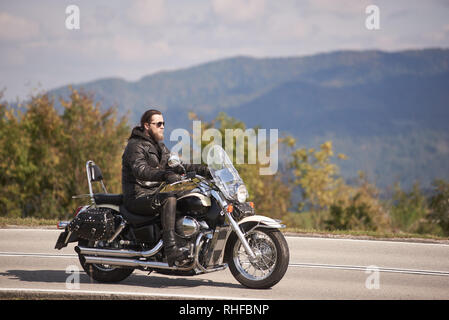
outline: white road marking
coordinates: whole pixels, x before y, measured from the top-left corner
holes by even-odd
[[[366,271],[369,266],[342,265],[321,264],[311,263],[290,263],[289,267],[316,268],[345,270]],[[379,272],[395,273],[412,274],[424,275],[445,276],[449,276],[449,271],[420,270],[414,269],[388,268],[390,267],[378,267]],[[5,252],[0,252],[0,257],[24,257],[47,258],[58,258],[73,259],[79,256],[76,254],[57,254],[35,253],[6,252]]]
[[[373,239],[367,239],[345,238],[325,237],[319,236],[315,237],[311,236],[293,235],[291,236],[285,236],[286,239],[296,239],[319,240],[330,241],[334,240],[339,241],[362,242],[377,242],[397,244],[416,245],[424,245],[445,246],[449,246],[449,243],[439,243],[428,241],[430,242],[426,242],[425,238],[422,243],[418,240],[409,240],[405,239],[395,240]],[[23,231],[34,232],[38,231],[51,232],[59,232],[57,233],[63,232],[63,230],[55,229],[50,229],[28,228],[0,228],[0,232],[7,231]]]
[[[76,254],[57,254],[37,253],[31,253],[11,252],[0,252],[0,256],[7,257],[28,257],[49,258],[76,258],[79,256]]]
[[[315,237],[303,236],[297,235],[299,236],[285,236],[286,239],[292,239],[290,240],[297,239],[317,240],[330,241],[334,240],[337,241],[362,242],[365,242],[374,243],[372,242],[383,243],[401,245],[421,245],[444,246],[449,246],[449,244],[445,243],[427,242],[423,242],[407,240],[394,240],[372,239],[362,239],[344,238],[322,237]]]
[[[30,228],[0,228],[0,231],[19,231],[21,232],[26,231],[30,232],[37,231],[42,232],[40,231],[47,232],[62,232],[65,230],[61,229],[48,229]]]
[[[109,291],[80,290],[76,289],[72,290],[50,289],[43,289],[21,288],[0,288],[0,292],[4,292],[21,293],[25,292],[32,293],[47,293],[70,294],[80,294],[103,295],[109,295],[132,296],[144,296],[150,298],[152,297],[172,299],[174,298],[183,299],[201,299],[224,300],[266,300],[259,298],[253,298],[249,297],[245,298],[239,297],[219,296],[199,295],[177,294],[164,294],[160,293],[138,292],[131,292]]]
[[[288,265],[291,267],[316,268],[330,269],[351,270],[361,271],[365,271],[370,268],[370,270],[372,266],[364,266],[342,265],[319,264],[305,263],[292,263]],[[412,274],[426,275],[443,276],[449,276],[449,271],[439,271],[425,270],[407,269],[393,268],[381,267],[377,267],[379,272],[395,273]]]

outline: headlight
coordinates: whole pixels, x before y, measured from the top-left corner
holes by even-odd
[[[244,185],[240,185],[237,189],[236,195],[237,193],[237,199],[240,203],[244,203],[246,201],[248,194],[246,187]]]

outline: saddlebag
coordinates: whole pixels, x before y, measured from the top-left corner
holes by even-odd
[[[112,209],[108,208],[91,208],[87,210],[78,214],[70,223],[67,227],[68,231],[69,231],[76,235],[80,238],[92,241],[108,240],[114,233],[115,225],[115,217]]]

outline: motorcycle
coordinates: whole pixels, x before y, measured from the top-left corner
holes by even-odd
[[[87,161],[86,166],[89,194],[76,196],[74,198],[90,197],[90,204],[77,208],[74,218],[70,221],[61,221],[58,225],[58,229],[64,229],[56,242],[55,249],[60,249],[72,242],[79,242],[75,248],[84,271],[93,279],[99,282],[114,283],[124,280],[136,269],[170,275],[191,276],[223,270],[229,267],[232,274],[238,282],[247,287],[257,289],[270,288],[279,282],[286,272],[289,262],[289,249],[286,241],[279,229],[284,228],[281,221],[255,214],[253,202],[247,202],[248,192],[244,183],[223,148],[215,144],[207,154],[207,165],[212,178],[208,179],[191,172],[184,172],[182,180],[171,184],[161,183],[157,192],[175,192],[177,199],[176,222],[175,230],[177,246],[187,248],[189,254],[185,260],[176,262],[174,266],[169,266],[164,255],[160,215],[150,216],[138,215],[128,211],[123,205],[123,198],[121,194],[109,194],[106,189],[100,168],[91,160]],[[168,162],[169,167],[183,167],[178,155],[171,155]],[[93,193],[93,182],[99,182],[105,193]]]

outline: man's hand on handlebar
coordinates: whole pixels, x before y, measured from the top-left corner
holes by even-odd
[[[166,175],[166,182],[169,184],[171,184],[182,180],[182,176],[172,171],[168,171]]]

